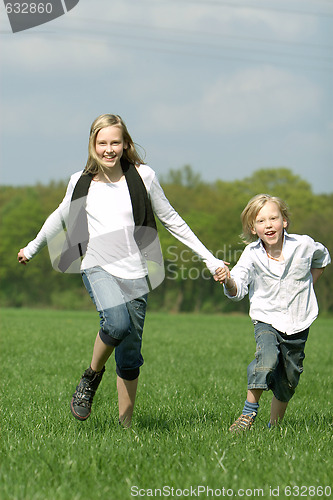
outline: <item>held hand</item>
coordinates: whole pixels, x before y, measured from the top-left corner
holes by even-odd
[[[225,281],[225,280],[229,278],[230,276],[230,271],[228,267],[226,266],[222,267],[224,268],[217,268],[215,272],[217,273],[214,275],[214,279],[215,281],[219,281],[222,285]]]
[[[29,261],[24,254],[23,249],[19,249],[21,250],[18,253],[17,260],[18,258],[19,263],[24,264],[22,265],[26,265]]]

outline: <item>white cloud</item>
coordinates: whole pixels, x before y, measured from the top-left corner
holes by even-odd
[[[151,110],[151,118],[159,128],[170,129],[190,130],[200,122],[203,129],[208,132],[240,133],[254,129],[258,131],[272,129],[278,126],[291,125],[302,118],[316,115],[321,99],[320,90],[308,80],[284,70],[271,67],[257,67],[237,71],[237,72],[223,75],[204,87],[201,95],[189,97],[186,103],[157,103]]]
[[[121,63],[121,56],[115,51],[111,51],[109,46],[104,40],[94,39],[94,37],[86,38],[73,35],[67,36],[61,36],[50,33],[46,34],[36,32],[28,35],[13,35],[13,38],[6,37],[2,44],[3,48],[2,61],[2,65],[10,70],[20,72],[25,71],[25,77],[37,71],[43,72],[56,73],[60,70],[63,73],[91,72],[104,65],[117,64]]]

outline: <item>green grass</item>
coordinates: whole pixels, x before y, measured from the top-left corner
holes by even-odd
[[[247,317],[225,316],[148,314],[145,327],[143,353],[146,365],[142,368],[132,430],[122,430],[117,424],[117,401],[114,359],[110,359],[106,373],[95,398],[92,416],[85,422],[75,421],[69,410],[69,401],[80,376],[89,363],[98,320],[94,312],[67,312],[2,309],[1,371],[2,393],[0,498],[24,500],[86,500],[90,499],[123,500],[134,498],[184,498],[191,489],[201,486],[212,490],[194,490],[193,497],[205,498],[221,497],[229,497],[243,488],[245,497],[275,498],[269,488],[279,488],[280,498],[285,498],[284,488],[289,485],[294,496],[305,498],[318,498],[321,492],[307,487],[332,486],[332,410],[330,397],[332,381],[331,338],[333,319],[319,319],[312,325],[306,351],[305,370],[282,425],[269,431],[267,427],[271,394],[264,394],[254,428],[248,433],[237,437],[228,433],[228,428],[242,408],[246,393],[246,368],[255,351],[251,322]]]

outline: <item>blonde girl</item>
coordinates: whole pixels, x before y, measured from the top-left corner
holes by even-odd
[[[81,273],[84,284],[99,314],[100,327],[95,340],[90,365],[84,372],[73,395],[70,406],[73,416],[79,420],[85,420],[90,416],[93,399],[101,380],[109,357],[115,352],[119,413],[119,422],[125,427],[129,427],[131,423],[140,371],[143,361],[141,350],[143,330],[149,291],[159,284],[164,275],[163,262],[156,229],[155,217],[156,215],[169,232],[201,257],[213,275],[223,263],[208,251],[170,204],[165,196],[154,171],[141,158],[122,118],[117,115],[105,114],[100,116],[93,122],[90,130],[88,159],[85,169],[72,175],[63,201],[47,220],[36,237],[18,253],[18,261],[25,265],[48,243],[50,248],[66,225],[65,242],[59,255],[54,258],[53,266],[63,272],[78,268]],[[149,262],[155,265],[155,274],[148,274]],[[78,335],[78,349],[81,340]]]

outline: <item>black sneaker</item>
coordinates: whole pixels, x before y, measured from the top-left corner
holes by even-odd
[[[72,414],[76,418],[80,420],[85,420],[89,417],[91,413],[91,409],[93,398],[105,371],[105,366],[100,372],[96,372],[89,367],[84,373],[73,395],[70,406]]]

